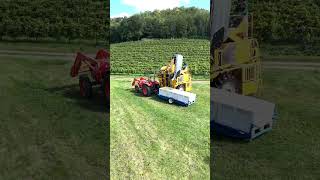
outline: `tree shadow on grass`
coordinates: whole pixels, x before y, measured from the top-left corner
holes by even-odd
[[[48,92],[58,94],[70,99],[74,100],[77,105],[85,109],[96,112],[102,112],[107,113],[110,108],[110,105],[109,100],[105,99],[99,87],[94,87],[93,90],[93,96],[90,98],[85,98],[80,95],[80,92],[78,84],[71,84],[73,85],[69,85],[63,86],[50,88],[46,89]]]

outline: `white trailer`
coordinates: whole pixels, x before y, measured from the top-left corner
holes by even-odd
[[[162,99],[168,100],[168,101],[170,104],[175,103],[185,106],[188,106],[194,103],[195,103],[196,99],[196,94],[184,91],[183,91],[176,89],[168,87],[162,87],[164,88],[160,88],[159,91],[158,96]]]
[[[275,104],[259,99],[252,97],[245,96],[233,93],[223,90],[211,88],[211,126],[211,130],[224,135],[250,140],[255,138],[271,130],[273,125],[275,112]]]

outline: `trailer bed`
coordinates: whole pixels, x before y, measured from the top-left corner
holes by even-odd
[[[274,120],[275,104],[259,99],[255,98],[232,93],[222,90],[214,88],[211,88],[211,118],[213,131],[229,136],[238,138],[251,140],[271,130],[273,125]]]
[[[196,94],[171,88],[169,87],[162,87],[164,88],[160,88],[159,91],[158,96],[162,99],[168,100],[170,102],[168,103],[173,103],[173,102],[184,106],[188,106],[194,103],[195,103],[196,99]]]

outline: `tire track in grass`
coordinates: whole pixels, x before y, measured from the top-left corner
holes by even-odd
[[[128,105],[127,103],[122,100],[120,100],[122,104],[126,104],[127,106],[126,108],[127,112],[131,118],[130,120],[131,124],[127,123],[129,126],[130,124],[130,130],[133,131],[137,138],[141,141],[136,144],[143,144],[147,146],[147,148],[140,147],[144,150],[140,151],[145,157],[148,156],[144,149],[147,149],[147,151],[149,146],[156,142],[160,144],[160,148],[166,150],[170,149],[169,145],[163,140],[158,138],[156,130],[154,129],[152,124],[148,122],[153,118],[148,114],[143,111],[144,110],[133,108],[134,107]],[[153,169],[157,169],[158,165],[155,163],[149,162],[148,165],[147,169],[151,169],[149,171]],[[152,172],[151,173],[157,174],[157,177],[161,177],[164,173],[160,173]],[[147,159],[152,159],[152,157],[147,157]],[[144,118],[137,118],[135,117],[140,117],[139,116]],[[128,95],[131,96],[131,94]],[[123,95],[122,98],[124,97]],[[146,168],[145,166],[144,169]]]
[[[121,107],[116,109],[111,108],[111,133],[112,131],[111,138],[111,175],[116,177],[129,178],[135,177],[139,174],[139,170],[134,166],[143,166],[142,162],[144,158],[143,157],[135,145],[135,138],[131,135],[130,131],[126,125],[125,121],[130,120],[126,116],[127,107],[121,100],[118,94],[112,93],[112,102],[120,102],[120,106],[118,104],[112,103],[112,107]],[[116,89],[113,86],[112,89]],[[110,91],[114,93],[114,90]],[[112,118],[116,116],[118,118]]]
[[[123,100],[122,101],[123,96],[120,97],[122,98],[118,98],[117,100],[122,106],[120,107],[125,107],[126,114],[126,123],[122,121],[122,123],[120,123],[127,127],[125,127],[124,136],[128,136],[132,137],[137,145],[146,143],[147,142],[150,146],[150,141],[156,142],[152,139],[156,139],[156,132],[150,128],[144,128],[145,132],[141,133],[143,132],[141,127],[151,127],[151,125],[146,125],[147,119],[149,118],[143,118],[143,123],[136,120],[142,120],[138,118],[134,118],[138,116],[139,114],[142,118],[141,112],[143,115],[143,111],[139,111],[137,114],[133,107]],[[139,155],[142,154],[140,160],[141,161],[142,161],[142,169],[146,168],[144,163],[146,158],[142,158],[147,156],[145,151],[141,150],[137,147],[134,145],[132,146],[135,146],[135,150]],[[152,172],[145,172],[145,170],[140,171],[142,170],[139,166],[135,168],[135,172],[139,171],[141,172],[137,175],[144,175],[143,177],[145,178],[149,176],[149,174],[156,174],[156,173]],[[151,163],[147,164],[149,171],[153,169],[157,169],[157,164],[152,165]],[[142,139],[141,143],[137,140]],[[161,174],[157,173],[158,178]],[[162,141],[157,139],[157,141],[164,142]],[[128,152],[126,153],[130,153],[132,152]],[[119,127],[122,128],[124,127]],[[166,176],[162,177],[163,178]]]
[[[200,93],[198,88],[194,88],[194,92],[200,96],[197,103],[192,106],[187,108],[171,105],[166,102],[167,101],[159,102],[154,100],[146,101],[150,106],[155,107],[155,110],[161,108],[161,106],[165,106],[168,110],[162,114],[168,122],[164,121],[165,122],[161,123],[166,125],[160,129],[169,129],[174,125],[180,126],[182,131],[186,132],[181,136],[187,136],[187,138],[179,138],[174,140],[175,148],[181,144],[184,144],[179,147],[179,150],[186,159],[186,163],[183,164],[189,165],[185,169],[189,169],[189,176],[205,178],[204,174],[209,171],[207,164],[204,164],[203,159],[207,157],[197,156],[200,154],[209,154],[209,110],[206,115],[201,116],[203,117],[198,117],[200,113],[194,110],[198,110],[200,108],[196,108],[196,104],[200,104],[204,103],[207,99],[208,94],[204,94],[207,92]],[[172,119],[169,114],[173,114],[177,112],[181,111],[181,116],[177,119]],[[170,133],[164,132],[161,136],[168,136],[168,134],[176,134],[177,132]],[[201,143],[206,143],[208,146],[201,145]],[[209,102],[207,102],[207,106],[209,106]]]

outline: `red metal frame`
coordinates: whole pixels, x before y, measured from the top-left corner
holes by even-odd
[[[95,83],[102,85],[103,81],[107,78],[109,81],[110,71],[110,53],[106,50],[102,49],[97,52],[95,59],[89,57],[80,52],[78,52],[75,60],[70,72],[71,77],[75,77],[79,75],[81,72],[86,72],[90,71],[91,78],[95,81]],[[110,86],[108,81],[107,83],[103,85],[107,87],[103,87],[105,93],[108,98],[110,94]],[[85,70],[87,71],[82,71],[80,70],[82,65],[87,65],[88,69]],[[80,87],[80,90],[83,90],[82,87]]]
[[[156,94],[158,93],[159,83],[160,82],[153,80],[148,79],[150,78],[140,77],[138,78],[134,78],[133,83],[132,81],[132,86],[134,86],[138,85],[139,89],[143,91],[145,89],[141,88],[144,86],[142,85],[146,85],[151,88],[152,92],[152,93]],[[143,92],[143,94],[146,94],[146,92]]]

